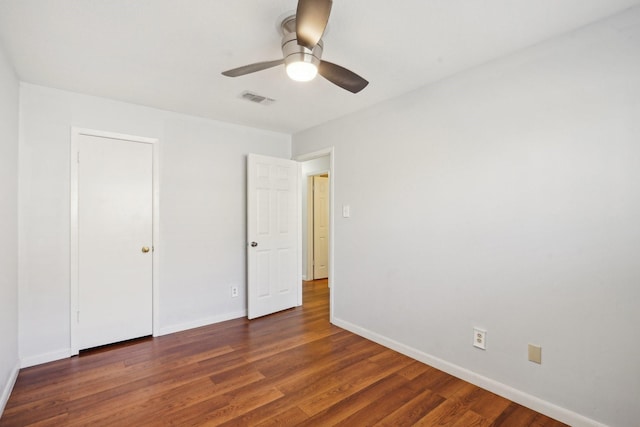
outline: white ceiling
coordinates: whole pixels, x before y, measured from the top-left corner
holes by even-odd
[[[379,0],[334,0],[322,58],[353,70],[371,82],[368,87],[355,96],[319,77],[308,84],[289,81],[282,66],[239,78],[223,77],[221,71],[250,63],[281,58],[278,21],[296,8],[296,0],[0,0],[0,40],[22,81],[260,128],[292,133],[311,127],[366,107],[614,14],[640,2],[635,0],[405,0],[396,2]],[[277,100],[270,106],[254,104],[238,98],[245,89]]]

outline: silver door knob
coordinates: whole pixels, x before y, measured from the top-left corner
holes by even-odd
[[[251,242],[251,247],[257,247],[258,245],[258,243],[254,241],[255,242]]]
[[[148,253],[150,249],[148,248],[150,247],[145,246],[143,247],[142,247],[141,251],[144,253]]]

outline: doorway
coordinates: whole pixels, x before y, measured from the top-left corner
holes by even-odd
[[[330,147],[321,150],[296,156],[294,160],[300,162],[302,180],[301,191],[302,195],[301,200],[302,217],[301,222],[301,233],[302,241],[301,247],[303,267],[301,281],[312,280],[314,276],[309,270],[313,267],[313,251],[310,247],[313,243],[313,231],[309,229],[312,223],[309,219],[310,213],[308,202],[309,194],[314,194],[309,189],[308,183],[309,177],[326,175],[328,195],[327,199],[328,221],[328,230],[326,242],[328,247],[327,268],[327,278],[319,281],[324,283],[334,291],[334,238],[334,184],[334,148]],[[330,292],[330,320],[333,315],[333,308],[334,292]]]

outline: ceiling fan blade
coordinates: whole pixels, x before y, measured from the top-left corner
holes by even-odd
[[[312,50],[315,45],[319,42],[324,32],[328,22],[333,0],[299,0],[296,13],[296,31],[298,44]]]
[[[351,71],[345,68],[327,61],[322,60],[318,68],[318,73],[331,82],[340,87],[353,93],[357,93],[366,87],[369,83],[368,81]]]
[[[284,63],[284,59],[278,59],[280,60],[269,61],[256,63],[243,66],[222,72],[223,75],[230,77],[236,77],[260,71],[280,65]]]

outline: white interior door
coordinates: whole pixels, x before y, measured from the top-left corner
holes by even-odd
[[[153,202],[153,144],[80,134],[78,142],[78,307],[76,331],[78,349],[84,349],[152,334]]]
[[[299,175],[298,163],[290,160],[249,154],[247,166],[247,214],[248,258],[248,318],[252,319],[299,305],[301,259],[298,255],[300,228],[299,189],[298,185]]]
[[[314,208],[313,223],[314,245],[313,255],[314,279],[323,279],[328,277],[328,259],[329,247],[328,243],[329,231],[329,178],[321,176],[313,176],[313,204]]]

